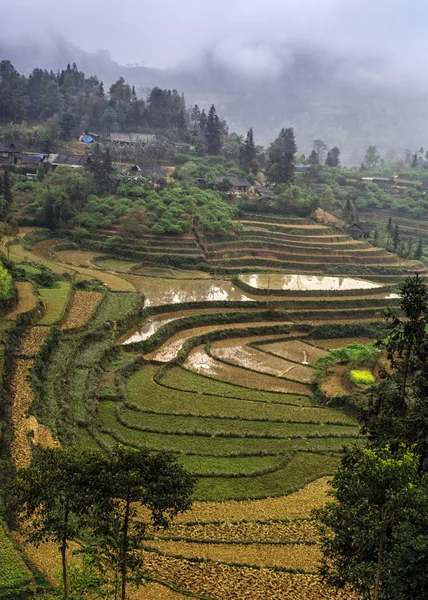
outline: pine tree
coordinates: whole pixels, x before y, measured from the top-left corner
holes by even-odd
[[[340,163],[340,151],[338,147],[334,147],[328,152],[325,164],[330,167],[338,167]]]
[[[377,227],[376,225],[374,232],[373,242],[374,246],[378,246],[379,244],[379,232]]]
[[[314,165],[318,165],[319,163],[317,152],[314,150],[313,149],[309,156],[308,160],[309,164]]]
[[[207,119],[205,130],[205,135],[207,146],[208,154],[213,155],[220,155],[221,144],[220,123],[214,104],[212,105],[209,112]]]
[[[392,230],[393,228],[392,217],[389,217],[389,218],[386,229],[387,231],[387,245],[388,247],[391,239]]]
[[[251,167],[254,162],[256,158],[256,150],[254,142],[253,131],[251,127],[249,131],[248,131],[246,139],[241,149],[240,156],[241,167],[246,171],[249,172]]]
[[[10,213],[12,206],[13,202],[13,198],[10,180],[10,176],[8,171],[4,171],[3,180],[3,195],[5,203],[5,209],[6,217]]]
[[[199,123],[200,129],[202,133],[205,133],[207,122],[207,116],[205,111],[204,108],[200,114]]]
[[[422,258],[423,252],[423,243],[421,238],[420,237],[414,253],[414,257],[416,260],[420,260]]]
[[[400,240],[400,235],[398,225],[396,223],[394,229],[392,233],[392,239],[394,251],[395,249],[396,251]]]
[[[335,203],[335,199],[331,187],[327,187],[323,192],[321,200],[321,205],[320,203],[321,208],[329,212],[333,209]]]
[[[350,198],[347,198],[345,205],[342,210],[342,214],[344,222],[349,225],[357,221],[357,215],[356,208],[354,204]]]
[[[418,157],[416,152],[413,156],[411,166],[411,168],[416,168],[418,165]]]
[[[267,174],[271,182],[278,184],[284,183],[289,184],[293,179],[295,172],[295,155],[297,148],[295,141],[294,132],[292,128],[286,129],[282,128],[278,137],[271,145],[269,149],[269,156]]]

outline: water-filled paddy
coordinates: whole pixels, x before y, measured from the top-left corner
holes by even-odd
[[[224,313],[224,308],[214,309],[206,308],[208,309],[193,309],[182,311],[163,313],[148,318],[143,324],[124,335],[124,336],[118,341],[124,345],[144,341],[148,339],[162,326],[172,321],[187,317],[198,315],[211,315]],[[232,309],[228,310],[228,313],[238,313],[258,310],[259,309],[246,306],[242,308]]]
[[[316,276],[297,274],[265,274],[246,274],[240,275],[240,280],[244,283],[256,289],[274,290],[307,291],[332,291],[366,289],[383,287],[379,284],[368,281],[346,277]]]
[[[229,281],[225,280],[190,280],[182,279],[173,281],[166,279],[139,276],[137,275],[124,275],[123,277],[132,283],[138,290],[143,292],[146,300],[144,306],[158,306],[168,304],[173,304],[191,302],[224,301],[254,301]]]

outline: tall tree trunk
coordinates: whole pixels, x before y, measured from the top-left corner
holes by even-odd
[[[68,571],[66,551],[67,551],[67,540],[68,520],[69,516],[68,503],[65,499],[64,520],[63,527],[64,525],[63,536],[61,542],[61,552],[62,566],[63,588],[63,600],[69,600],[69,592]]]
[[[375,585],[374,594],[373,600],[379,600],[379,596],[381,576],[381,572],[383,560],[384,542],[385,537],[385,533],[383,530],[381,533],[380,543],[379,547],[378,560]]]
[[[67,561],[66,553],[67,547],[67,541],[63,538],[61,545],[62,570],[63,584],[63,600],[69,600],[68,574]]]
[[[125,512],[122,532],[123,532],[122,544],[121,561],[120,567],[121,577],[121,600],[126,600],[126,586],[127,564],[128,540],[129,517],[130,509],[130,496],[129,491],[126,500]]]

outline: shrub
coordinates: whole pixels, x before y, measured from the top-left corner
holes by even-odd
[[[374,376],[371,371],[367,370],[359,370],[355,369],[350,371],[349,375],[349,379],[354,383],[360,385],[374,385],[376,380]]]
[[[6,299],[10,297],[12,292],[12,278],[7,269],[0,265],[0,300]]]

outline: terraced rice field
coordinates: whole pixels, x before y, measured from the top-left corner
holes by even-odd
[[[172,304],[197,302],[230,301],[253,301],[250,297],[235,286],[229,280],[187,280],[185,279],[172,282],[168,279],[154,278],[149,278],[132,274],[122,276],[128,281],[135,286],[136,289],[144,293],[146,300],[145,306],[158,306]]]
[[[70,399],[68,418],[77,425],[77,446],[109,449],[119,442],[135,447],[173,451],[188,470],[198,477],[194,507],[188,514],[180,515],[171,530],[149,531],[143,556],[148,573],[157,580],[175,585],[179,592],[220,600],[232,598],[351,599],[351,595],[327,589],[315,574],[320,560],[317,533],[309,512],[325,503],[328,477],[337,466],[343,445],[361,442],[357,422],[345,411],[316,404],[311,394],[314,361],[334,347],[367,336],[360,324],[380,322],[385,306],[397,306],[394,285],[404,273],[396,257],[327,227],[309,222],[247,218],[243,230],[219,241],[200,234],[175,237],[142,236],[134,255],[130,243],[124,241],[127,260],[109,255],[92,268],[81,260],[93,261],[94,253],[58,254],[54,264],[72,270],[77,276],[98,278],[110,287],[129,286],[100,298],[92,292],[76,292],[64,327],[68,328],[53,356],[48,376],[46,422],[54,421],[62,393]],[[271,287],[268,299],[261,290],[242,289],[230,279],[243,271],[262,282],[263,270],[277,269],[279,277],[320,275],[364,280],[364,289],[345,290],[309,290],[300,285],[288,291]],[[325,335],[322,341],[308,336],[309,324],[331,324],[348,336],[340,342]],[[182,270],[175,270],[161,256],[187,257]],[[114,321],[119,322],[117,355],[107,361],[116,339],[110,332]],[[34,256],[48,261],[49,243],[35,249]],[[36,333],[29,332],[28,357],[37,345]],[[95,233],[94,239],[101,244],[114,230]],[[211,274],[190,270],[204,260]],[[77,311],[79,294],[86,294],[85,310]],[[354,275],[359,264],[369,274]],[[134,598],[150,598],[142,589]],[[107,283],[102,277],[114,277],[116,283]],[[105,366],[102,376],[97,364]]]
[[[39,323],[43,325],[50,325],[58,322],[63,316],[71,298],[71,284],[66,281],[60,281],[52,288],[39,288],[39,294],[41,297],[45,306],[45,314]]]
[[[25,563],[20,553],[14,544],[12,540],[6,533],[5,525],[0,520],[0,551],[1,555],[0,566],[0,598],[6,598],[21,597],[20,594],[25,592],[30,593],[33,586],[33,577],[31,572]]]
[[[86,325],[86,324],[90,319],[101,301],[104,295],[102,292],[96,292],[76,291],[73,296],[72,303],[66,319],[62,326],[62,330],[69,330],[78,329]]]
[[[94,268],[96,265],[92,262],[94,258],[101,255],[98,253],[89,251],[79,250],[64,250],[56,252],[56,255],[59,261],[64,263],[68,263],[75,266],[81,266],[85,267]]]
[[[10,320],[14,320],[20,315],[27,312],[31,311],[36,305],[38,300],[32,284],[29,282],[17,282],[16,285],[18,293],[18,301],[17,305],[11,312],[7,314],[5,318]]]

